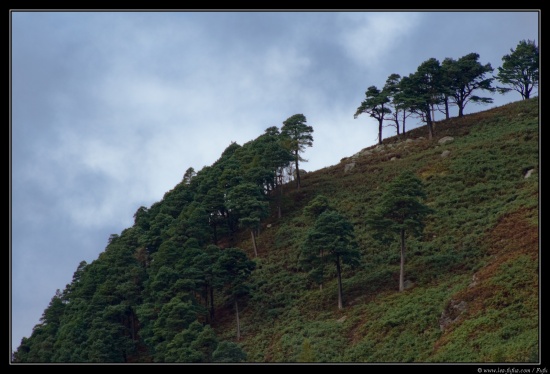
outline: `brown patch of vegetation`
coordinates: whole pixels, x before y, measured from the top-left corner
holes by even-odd
[[[490,280],[498,275],[506,264],[512,263],[522,256],[528,256],[534,261],[538,261],[539,243],[538,227],[529,223],[529,216],[533,213],[528,209],[523,208],[502,216],[497,224],[487,236],[486,243],[488,250],[489,260],[486,266],[481,269],[475,274],[469,287],[460,291],[454,295],[444,311],[449,315],[453,315],[456,319],[453,324],[449,325],[442,336],[434,345],[434,351],[447,343],[451,332],[465,319],[483,313],[486,308],[505,307],[506,300],[510,298],[510,292],[500,285],[492,283]],[[451,305],[459,301],[466,303],[467,307],[462,315],[457,316]],[[488,305],[488,301],[492,300],[496,294],[500,295],[499,299],[504,305]],[[538,289],[538,277],[535,283],[526,286]]]

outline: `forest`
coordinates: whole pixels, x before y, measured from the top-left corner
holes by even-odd
[[[299,112],[242,145],[231,142],[214,163],[197,171],[186,164],[181,182],[150,207],[140,206],[134,214],[134,225],[108,238],[108,245],[95,261],[78,263],[71,282],[55,293],[29,338],[23,338],[12,358],[13,363],[78,363],[341,362],[385,363],[392,362],[539,362],[539,98],[531,93],[538,85],[538,48],[532,41],[521,41],[503,60],[497,74],[474,53],[456,59],[426,60],[409,77],[391,73],[382,89],[370,85],[354,116],[369,114],[379,125],[378,143],[341,160],[339,164],[308,173],[300,168],[303,152],[314,143],[314,126]],[[491,98],[476,95],[480,92],[520,93],[521,101],[471,114],[463,114],[467,103],[491,104]],[[419,118],[424,125],[408,131],[405,125],[408,118]],[[383,126],[395,128],[395,135],[382,138]],[[443,113],[445,118],[435,122],[435,111]],[[450,107],[458,108],[458,116],[452,117]]]

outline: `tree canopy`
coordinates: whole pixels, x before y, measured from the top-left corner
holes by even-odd
[[[312,126],[306,124],[307,120],[303,114],[296,114],[284,120],[280,135],[287,139],[289,148],[294,155],[295,169],[296,172],[297,188],[300,188],[300,175],[299,162],[305,162],[306,160],[300,157],[300,153],[304,152],[306,147],[311,147],[313,144],[313,138],[312,134],[314,131]]]
[[[534,88],[538,87],[539,79],[539,49],[534,40],[521,40],[518,44],[515,49],[511,48],[510,53],[502,57],[502,66],[498,68],[498,72],[496,78],[506,86],[497,88],[500,93],[505,93],[514,90],[521,94],[522,99],[529,99]]]
[[[384,243],[389,243],[394,240],[396,235],[400,238],[401,248],[400,252],[401,256],[399,286],[401,292],[404,288],[405,241],[407,235],[420,235],[423,230],[426,218],[433,210],[422,203],[426,196],[423,186],[422,181],[409,171],[404,171],[393,180],[388,186],[381,198],[380,202],[373,210],[367,220],[368,224],[374,232],[373,236],[380,241]]]

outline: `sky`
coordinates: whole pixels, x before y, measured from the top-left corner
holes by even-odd
[[[515,11],[288,11],[284,12],[110,11],[11,11],[10,90],[10,342],[13,352],[24,337],[29,337],[58,288],[64,290],[81,261],[92,262],[106,248],[110,234],[118,234],[133,224],[133,215],[140,206],[150,207],[180,182],[189,166],[197,171],[214,163],[231,142],[242,144],[258,137],[270,126],[278,127],[293,114],[304,114],[313,130],[314,146],[307,148],[301,168],[311,172],[333,164],[377,142],[377,121],[365,114],[353,119],[369,85],[381,88],[393,72],[405,76],[414,73],[420,64],[429,59],[459,58],[475,51],[481,64],[491,63],[495,75],[503,59],[522,40],[535,40],[539,45],[540,15],[539,9]],[[521,100],[520,94],[514,91],[506,94],[477,93],[494,99],[493,105],[466,105],[466,115]],[[395,128],[386,127],[382,137],[395,136]],[[420,120],[408,119],[408,129],[421,125]]]

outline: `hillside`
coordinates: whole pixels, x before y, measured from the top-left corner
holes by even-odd
[[[70,285],[55,296],[30,337],[25,338],[15,354],[16,362],[152,362],[213,361],[278,362],[457,363],[539,362],[539,100],[535,98],[436,123],[434,139],[428,141],[425,126],[383,140],[383,144],[362,149],[335,165],[302,175],[300,190],[292,181],[269,190],[270,208],[255,236],[257,257],[250,230],[220,200],[224,187],[242,184],[235,161],[257,166],[262,162],[237,145],[230,145],[215,164],[189,176],[151,207],[137,209],[134,226],[111,238],[107,249],[91,264],[81,263]],[[301,247],[315,219],[303,211],[317,196],[326,196],[328,203],[352,223],[361,257],[359,267],[342,266],[343,309],[338,309],[336,269],[327,266],[321,288],[301,265]],[[379,204],[388,184],[404,170],[410,170],[422,181],[427,198],[424,203],[433,210],[420,237],[407,237],[404,291],[399,291],[400,256],[398,239],[387,245],[376,240],[366,217]],[[243,264],[241,269],[221,279],[229,264]],[[282,216],[278,219],[277,206],[280,202]],[[232,258],[230,248],[240,248]],[[223,213],[214,217],[211,208]],[[237,257],[244,251],[247,260]]]

